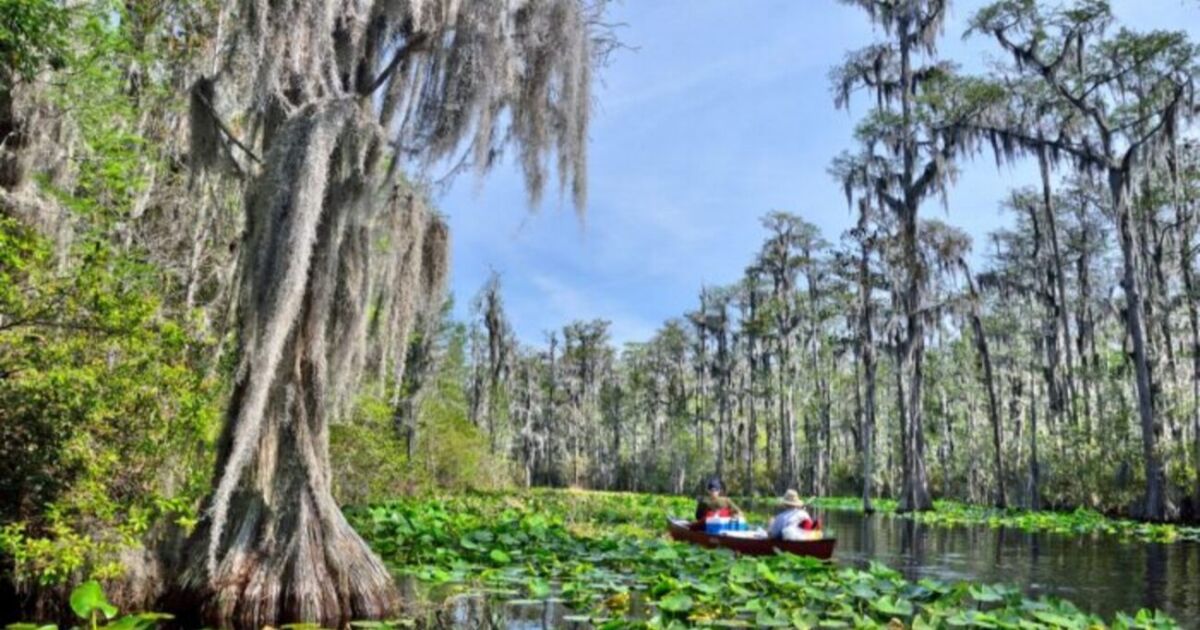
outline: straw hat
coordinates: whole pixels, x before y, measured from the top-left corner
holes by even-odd
[[[802,508],[806,505],[795,490],[790,489],[785,492],[783,496],[779,501],[781,505],[798,508]]]

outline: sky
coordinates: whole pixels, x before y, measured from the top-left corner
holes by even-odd
[[[774,209],[794,213],[819,226],[827,240],[834,241],[854,222],[839,184],[826,172],[831,159],[853,146],[852,129],[869,107],[864,99],[852,104],[850,112],[834,109],[827,73],[850,51],[880,38],[861,11],[832,0],[624,0],[613,5],[611,21],[625,24],[617,33],[630,50],[617,51],[599,75],[589,145],[589,202],[582,216],[552,188],[540,208],[530,208],[519,170],[510,159],[482,179],[461,175],[434,200],[448,218],[452,236],[451,286],[457,319],[467,319],[471,301],[493,269],[500,274],[508,317],[522,343],[541,345],[546,333],[574,320],[607,319],[616,344],[649,339],[663,322],[696,307],[701,286],[737,282],[766,236],[758,219]],[[966,164],[945,208],[934,202],[924,213],[965,229],[979,247],[988,233],[1008,224],[998,205],[1010,189],[1036,183],[1036,167],[1028,163],[1000,168],[986,155]],[[1200,42],[1200,8],[1191,0],[1112,0],[1119,23],[1139,30],[1185,28]],[[981,72],[1003,56],[995,45],[979,36],[963,41],[966,22],[983,1],[954,2],[939,52],[969,72]]]

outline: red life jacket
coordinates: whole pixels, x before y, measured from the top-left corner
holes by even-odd
[[[710,510],[705,513],[704,520],[707,520],[713,518],[730,518],[732,515],[732,511],[726,507],[715,510]]]

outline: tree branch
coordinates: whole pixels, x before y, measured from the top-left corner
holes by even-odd
[[[198,92],[193,92],[201,104],[202,103],[217,127],[229,140],[233,144],[239,148],[258,164],[262,164],[262,160],[231,131],[220,118],[213,105],[205,95]]]
[[[408,38],[404,45],[397,49],[389,63],[373,81],[367,86],[360,88],[359,93],[363,96],[369,96],[381,87],[390,77],[403,60],[413,53],[424,49],[429,41],[429,35],[425,33],[419,33]]]

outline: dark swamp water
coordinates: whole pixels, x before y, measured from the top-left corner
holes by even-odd
[[[1186,542],[1166,544],[1123,541],[1115,537],[1101,535],[1069,536],[981,526],[929,526],[902,518],[842,511],[825,511],[818,514],[828,530],[839,539],[833,562],[843,565],[865,567],[872,561],[886,564],[912,580],[930,578],[946,582],[997,583],[1016,585],[1030,597],[1050,595],[1070,600],[1081,609],[1111,619],[1117,611],[1133,612],[1141,608],[1157,608],[1169,613],[1185,628],[1200,628],[1200,543]],[[479,593],[456,595],[447,600],[431,621],[437,626],[464,628],[492,627],[516,629],[581,628],[591,627],[556,600],[502,600]]]
[[[1072,601],[1081,609],[1110,619],[1118,611],[1133,612],[1140,608],[1157,608],[1169,613],[1185,628],[1200,628],[1200,544],[1192,542],[1162,543],[1124,542],[1116,537],[1100,535],[1071,536],[978,526],[928,526],[903,518],[830,510],[821,516],[838,538],[835,562],[864,566],[874,559],[902,572],[909,579],[931,578],[949,582],[1002,583],[1018,586],[1029,596],[1051,595]]]

